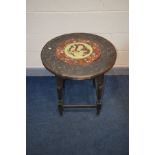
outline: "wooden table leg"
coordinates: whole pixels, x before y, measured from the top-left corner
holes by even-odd
[[[93,87],[96,88],[95,83],[95,79],[93,79]]]
[[[102,95],[103,85],[104,79],[104,75],[101,75],[95,78],[96,92],[96,106],[97,114],[99,114],[101,109],[101,101]]]
[[[102,95],[103,85],[104,79],[104,75],[100,76],[99,76],[92,80],[95,81],[96,95],[96,106],[97,114],[99,114],[101,109],[101,101]],[[60,115],[63,115],[63,111],[65,104],[64,106],[63,96],[63,92],[64,84],[65,80],[59,77],[56,77],[57,83],[57,88],[58,104],[58,108]],[[66,107],[72,107],[72,105],[66,105]],[[74,106],[75,108],[75,105]]]
[[[64,83],[64,79],[60,78],[61,77],[56,77],[57,83],[57,89],[58,103],[58,109],[61,116],[63,113],[63,91]]]

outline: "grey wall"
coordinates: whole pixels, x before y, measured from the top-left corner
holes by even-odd
[[[110,40],[115,46],[117,50],[118,54],[117,60],[115,66],[116,67],[128,67],[128,53],[129,47],[128,43],[129,39],[128,32],[128,0],[27,0],[27,65],[26,63],[27,68],[32,68],[43,67],[40,58],[40,53],[43,46],[48,40],[61,34],[67,33],[78,32],[83,32],[94,33],[104,37]]]

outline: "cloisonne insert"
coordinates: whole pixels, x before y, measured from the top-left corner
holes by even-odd
[[[96,60],[100,57],[101,53],[100,49],[98,44],[90,40],[80,39],[69,39],[65,41],[60,43],[57,47],[56,50],[56,55],[57,59],[61,60],[69,64],[75,64],[82,65],[89,64]]]

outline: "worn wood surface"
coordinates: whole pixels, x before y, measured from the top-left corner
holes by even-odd
[[[42,62],[46,69],[48,70],[57,76],[65,79],[66,78],[80,80],[88,79],[92,79],[98,76],[103,74],[113,67],[114,64],[117,56],[115,48],[112,44],[111,42],[104,38],[96,35],[85,33],[70,33],[72,34],[67,34],[59,36],[47,42],[45,46],[44,46],[42,50],[41,55]],[[58,59],[57,59],[55,54],[57,46],[60,42],[64,41],[71,38],[75,38],[88,39],[97,43],[99,46],[101,50],[101,54],[100,58],[90,64],[86,65],[72,65],[65,63],[65,62]]]

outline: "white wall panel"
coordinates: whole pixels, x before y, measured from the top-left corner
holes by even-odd
[[[117,53],[117,57],[116,62],[114,66],[115,67],[128,67],[129,65],[129,52],[127,51],[118,51]]]
[[[128,0],[27,0],[27,11],[30,12],[54,12],[61,11],[59,12],[66,11],[78,11],[76,12],[83,11],[92,11],[115,10],[119,10],[117,11],[124,10],[128,10]]]
[[[27,13],[27,34],[44,34],[62,33],[81,32],[102,33],[109,33],[128,32],[128,13],[126,12],[105,12],[103,13]]]

